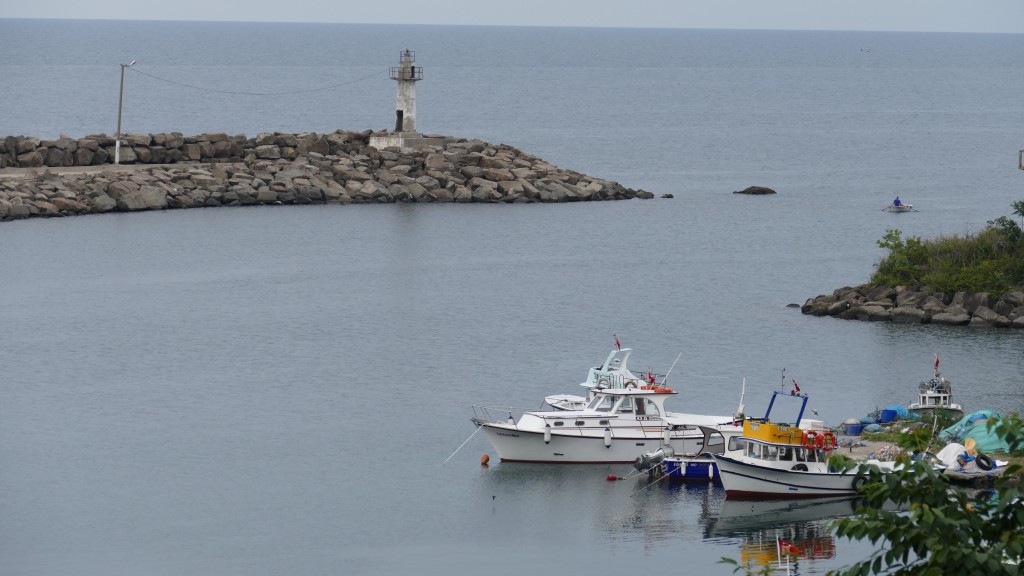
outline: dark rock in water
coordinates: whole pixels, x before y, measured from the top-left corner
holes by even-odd
[[[661,196],[661,198],[670,199],[674,198],[674,195],[670,193],[666,193]]]
[[[737,194],[760,195],[777,194],[774,190],[766,187],[760,186],[751,186],[741,191],[735,191],[732,193]]]
[[[801,305],[800,305],[796,303],[791,303],[786,305],[787,308],[801,308]]]

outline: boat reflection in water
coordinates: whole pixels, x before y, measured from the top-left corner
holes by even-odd
[[[831,525],[832,520],[853,515],[863,500],[857,496],[813,500],[764,500],[758,501],[724,500],[718,514],[709,515],[705,527],[705,540],[714,540],[726,538],[739,540],[739,562],[744,574],[762,573],[765,568],[787,574],[800,574],[802,563],[814,573],[822,572],[814,567],[817,562],[836,558],[835,539]]]

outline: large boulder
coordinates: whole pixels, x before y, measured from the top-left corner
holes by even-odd
[[[889,321],[891,318],[890,310],[882,306],[878,305],[869,304],[857,307],[857,317],[859,320],[876,321]]]
[[[877,286],[870,289],[865,296],[867,301],[872,302],[879,302],[885,300],[892,302],[896,300],[897,291],[895,288],[885,285]]]
[[[963,326],[971,323],[971,316],[965,312],[961,313],[949,312],[942,312],[932,316],[931,321],[932,324],[945,325],[950,325]]]
[[[979,305],[973,312],[970,323],[973,326],[1009,327],[1009,320],[986,306]]]
[[[761,195],[765,195],[776,194],[776,191],[770,188],[762,186],[751,186],[741,191],[733,191],[734,194]]]
[[[968,313],[974,314],[979,307],[991,308],[991,299],[989,293],[985,292],[980,292],[976,293],[965,294],[963,307],[967,310]]]
[[[117,207],[119,211],[159,210],[166,209],[168,205],[167,197],[162,190],[154,186],[142,186],[138,191],[130,192],[122,195],[117,201]]]
[[[906,306],[899,306],[890,310],[890,317],[893,322],[906,323],[922,323],[926,321],[926,315],[924,311],[914,307]]]
[[[819,299],[808,299],[800,309],[803,314],[815,316],[823,316],[828,315],[830,303],[818,300]]]

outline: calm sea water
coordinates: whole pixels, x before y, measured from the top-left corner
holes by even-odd
[[[924,237],[975,232],[1020,199],[1024,174],[1016,169],[1024,107],[1024,36],[983,35],[196,23],[0,21],[1,135],[111,134],[116,126],[120,63],[139,61],[125,76],[124,128],[130,132],[258,132],[386,128],[393,116],[394,86],[383,72],[409,47],[427,72],[417,91],[421,130],[509,143],[558,164],[676,198],[554,206],[416,205],[215,209],[0,223],[0,395],[0,575],[187,574],[510,574],[570,564],[581,571],[672,570],[727,574],[721,556],[763,563],[776,533],[806,542],[816,550],[798,572],[818,575],[869,555],[870,546],[833,539],[824,519],[844,511],[843,506],[743,511],[714,487],[649,485],[645,477],[609,483],[607,474],[627,475],[629,467],[478,464],[490,445],[476,436],[443,464],[472,433],[471,404],[538,407],[544,394],[570,392],[618,338],[635,349],[633,366],[671,372],[676,409],[725,414],[735,409],[744,377],[748,412],[759,412],[785,367],[811,397],[820,418],[832,424],[895,403],[909,403],[937,354],[959,400],[970,409],[1023,410],[1024,333],[861,323],[806,317],[785,305],[867,279],[882,252],[874,243],[890,227]],[[879,211],[897,194],[921,212],[895,215]],[[778,190],[772,198],[730,194],[754,183]]]

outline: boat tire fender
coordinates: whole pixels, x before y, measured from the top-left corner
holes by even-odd
[[[798,471],[808,471],[808,468],[806,464],[802,463],[798,463],[791,468],[791,470]]]
[[[860,491],[866,483],[866,477],[862,476],[859,476],[853,480],[853,486],[854,490]]]
[[[975,461],[979,469],[986,471],[992,470],[994,466],[994,463],[990,457],[984,454],[979,453],[976,457]]]

